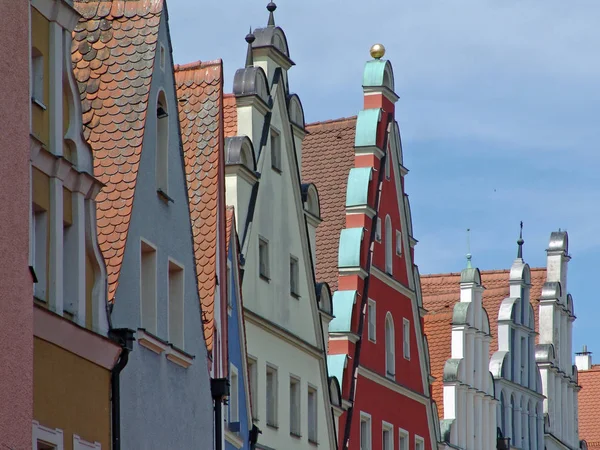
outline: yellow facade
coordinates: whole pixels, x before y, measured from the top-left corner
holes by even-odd
[[[36,337],[34,341],[34,419],[46,427],[62,429],[63,433],[65,450],[73,450],[73,435],[76,434],[90,442],[100,442],[103,449],[109,449],[111,445],[110,438],[110,371],[61,348]]]

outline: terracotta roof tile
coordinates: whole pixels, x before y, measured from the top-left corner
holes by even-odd
[[[175,77],[179,108],[179,116],[184,155],[189,204],[192,226],[198,285],[204,319],[204,332],[208,351],[212,351],[214,331],[214,308],[217,274],[217,254],[219,188],[221,184],[219,172],[223,167],[221,146],[223,141],[222,134],[222,61],[198,62],[175,66]]]
[[[81,97],[84,126],[84,135],[94,152],[94,174],[105,186],[97,197],[98,240],[107,265],[109,301],[114,301],[131,215],[136,179],[138,170],[159,26],[163,4],[163,0],[114,0],[110,1],[74,1],[74,7],[82,16],[74,30],[71,53],[75,77],[78,82]]]
[[[451,325],[453,308],[460,298],[460,273],[421,275],[421,285],[424,307],[428,312],[425,318],[425,333],[428,340],[432,375],[436,378],[432,385],[432,395],[438,406],[439,414],[443,418],[443,369],[446,361],[451,355]],[[481,271],[482,283],[485,288],[483,296],[483,305],[488,313],[492,338],[490,345],[490,356],[498,349],[497,334],[497,318],[501,302],[509,295],[509,270],[493,270],[489,271]],[[538,308],[542,287],[546,279],[546,268],[531,268],[531,281],[530,300],[534,309],[535,327],[538,328]]]
[[[232,137],[237,135],[237,110],[235,96],[232,94],[224,94],[224,133],[225,137]]]
[[[235,211],[233,206],[227,206],[226,215],[226,248],[228,252],[231,240],[231,236],[234,231],[232,226],[235,218]]]
[[[600,365],[592,365],[591,370],[579,371],[578,376],[578,383],[582,388],[578,397],[579,427],[579,438],[587,441],[589,449],[600,448],[600,422],[598,419],[597,407],[600,400]]]
[[[333,292],[337,290],[338,280],[338,248],[340,232],[345,226],[346,217],[345,204],[347,179],[350,169],[354,167],[354,140],[356,121],[356,116],[329,121],[310,124],[305,127],[308,133],[302,144],[302,182],[313,182],[318,188],[322,222],[317,229],[317,254],[316,277],[319,282],[327,282]]]

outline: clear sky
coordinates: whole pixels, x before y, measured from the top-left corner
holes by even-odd
[[[401,130],[407,176],[406,188],[411,200],[417,259],[421,273],[460,271],[465,265],[466,229],[470,227],[473,261],[481,270],[509,268],[516,255],[519,221],[524,221],[524,257],[532,267],[545,266],[545,251],[552,230],[567,229],[570,239],[569,292],[573,295],[575,308],[574,351],[585,344],[600,357],[600,341],[596,322],[600,295],[595,290],[600,244],[599,210],[600,202],[600,1],[594,0],[561,1],[557,0],[279,0],[275,22],[285,30],[294,66],[289,72],[290,90],[300,95],[308,122],[355,115],[362,107],[361,74],[372,43],[383,42],[395,72],[396,90],[400,97],[396,113]],[[224,62],[226,92],[231,92],[234,71],[244,65],[248,27],[265,27],[268,16],[264,0],[167,0],[175,63],[221,58]]]

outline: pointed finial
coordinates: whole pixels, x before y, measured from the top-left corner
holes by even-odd
[[[255,36],[252,32],[251,26],[249,32],[246,36],[245,39],[248,44],[246,63],[245,67],[247,68],[253,66],[253,61],[252,44],[255,40]]]
[[[267,10],[269,11],[269,17],[267,26],[275,26],[274,15],[274,11],[275,11],[277,7],[275,3],[273,2],[269,2],[267,6]]]
[[[524,243],[523,236],[522,238],[523,228],[523,223],[521,220],[520,225],[520,233],[519,238],[517,242],[518,246],[518,253],[517,257],[518,259],[522,259],[522,247]]]
[[[471,259],[472,257],[470,247],[470,229],[467,229],[467,256],[466,254],[467,262],[467,268],[472,268]]]
[[[375,59],[381,59],[385,54],[385,47],[381,44],[377,43],[372,46],[370,50],[370,55]]]

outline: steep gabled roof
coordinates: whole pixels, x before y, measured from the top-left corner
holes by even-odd
[[[437,379],[432,385],[432,395],[438,406],[439,415],[443,418],[443,371],[446,360],[451,357],[451,329],[452,315],[454,304],[460,300],[460,273],[421,275],[421,287],[424,307],[428,312],[425,318],[425,332],[429,346],[431,375]],[[509,297],[509,270],[481,271],[482,284],[485,288],[483,295],[483,306],[486,310],[489,317],[490,331],[492,338],[490,345],[490,357],[498,349],[497,332],[497,322],[500,305],[505,298]],[[531,268],[531,277],[530,301],[534,311],[536,330],[538,326],[538,308],[542,287],[546,279],[546,268]]]
[[[308,134],[305,138],[302,145],[302,181],[308,183],[314,183],[318,188],[322,222],[317,229],[316,261],[316,279],[328,283],[332,291],[336,291],[338,283],[338,248],[340,232],[345,227],[346,219],[346,211],[345,204],[348,173],[355,163],[354,145],[356,121],[356,116],[329,121],[310,124],[306,127]]]
[[[74,1],[74,7],[82,16],[74,30],[71,53],[74,73],[79,85],[81,97],[84,128],[84,135],[94,152],[94,176],[106,185],[97,196],[97,215],[98,241],[106,262],[108,277],[108,296],[110,303],[114,300],[128,232],[139,165],[160,21],[163,8],[163,0],[114,0],[110,1]]]
[[[583,440],[587,441],[588,449],[600,449],[600,422],[598,419],[597,409],[600,398],[600,365],[592,365],[591,370],[578,371],[578,382],[582,389],[578,396],[579,430],[579,438]]]
[[[199,293],[203,312],[204,332],[207,347],[210,353],[213,347],[215,298],[217,286],[218,260],[217,256],[219,231],[218,212],[221,201],[218,189],[224,189],[219,174],[223,167],[222,87],[223,83],[221,60],[205,62],[198,62],[175,66],[175,79],[179,108],[179,115],[184,157],[187,186]]]

